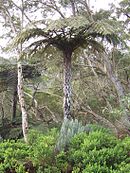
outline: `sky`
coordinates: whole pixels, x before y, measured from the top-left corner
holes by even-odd
[[[114,3],[114,4],[118,4],[121,0],[90,0],[90,6],[93,6],[94,7],[94,11],[95,9],[96,11],[100,9],[101,8],[105,9],[105,10],[109,9],[109,4]]]

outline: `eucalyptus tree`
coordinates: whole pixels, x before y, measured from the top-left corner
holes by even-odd
[[[108,42],[113,42],[117,41],[114,28],[110,25],[108,21],[104,20],[99,20],[95,21],[92,19],[89,7],[87,1],[70,1],[72,0],[65,1],[61,1],[57,3],[57,1],[53,1],[47,0],[49,1],[41,1],[42,7],[45,12],[52,12],[57,11],[60,16],[60,18],[56,20],[43,20],[41,24],[44,24],[43,28],[41,27],[33,27],[25,30],[18,35],[15,40],[15,45],[22,44],[32,38],[35,38],[34,42],[29,45],[25,50],[26,54],[29,49],[29,56],[33,55],[38,52],[42,52],[44,54],[52,46],[60,52],[62,52],[64,65],[64,83],[63,87],[64,95],[64,119],[72,119],[71,110],[71,97],[72,93],[71,88],[71,82],[72,72],[71,66],[73,55],[77,49],[81,47],[84,48],[87,46],[91,48],[92,47],[98,51],[103,51],[103,48],[98,41],[101,40],[98,38],[105,38]],[[66,14],[69,13],[69,18]],[[32,2],[37,2],[36,0]]]
[[[25,1],[21,0],[21,3],[19,9],[17,5],[16,6],[13,0],[5,1],[4,0],[0,2],[0,13],[3,20],[4,18],[4,27],[7,29],[9,29],[9,32],[6,33],[9,37],[10,38],[14,37],[18,32],[23,29],[24,15],[24,2]],[[23,80],[22,67],[21,58],[20,60],[22,49],[22,44],[15,49],[15,53],[17,58],[17,69],[18,83],[17,88],[18,92],[19,102],[21,107],[22,117],[22,126],[24,138],[27,143],[27,133],[28,129],[27,112],[25,106],[24,94],[23,89]],[[16,104],[16,99],[14,100],[15,104],[14,107]],[[14,93],[15,95],[18,93]]]

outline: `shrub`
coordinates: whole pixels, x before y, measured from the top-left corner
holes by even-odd
[[[10,171],[19,173],[25,173],[24,164],[28,159],[30,151],[29,146],[19,141],[16,142],[12,140],[11,141],[7,141],[3,142],[0,143],[0,172],[6,172]]]
[[[71,173],[69,172],[76,173],[130,173],[130,156],[129,158],[130,150],[130,138],[128,137],[122,140],[118,139],[110,133],[105,130],[101,128],[94,128],[97,129],[93,131],[89,131],[89,133],[83,132],[73,136],[69,142],[66,150],[62,150],[58,153],[55,149],[57,138],[57,130],[51,130],[45,134],[32,130],[29,135],[29,143],[28,145],[20,141],[5,141],[0,143],[0,172],[3,173],[37,173]]]
[[[78,172],[89,173],[93,173],[91,172],[98,173],[110,173],[110,172],[114,173],[114,171],[118,171],[121,173],[121,169],[126,169],[122,168],[122,165],[123,161],[126,168],[127,166],[126,171],[129,167],[130,159],[129,155],[130,147],[130,142],[129,137],[128,137],[123,140],[119,140],[111,134],[104,132],[100,130],[98,131],[99,130],[88,133],[90,134],[81,133],[75,136],[72,140],[68,152],[69,158],[68,162],[70,162],[73,166],[75,170],[77,168],[81,170]],[[129,171],[126,172],[130,172],[130,169]]]
[[[33,164],[36,168],[37,170],[42,172],[46,167],[46,169],[50,169],[48,168],[47,168],[50,164],[51,162],[53,165],[54,159],[54,153],[55,145],[57,138],[57,130],[55,129],[53,129],[48,132],[49,133],[43,134],[37,131],[33,130],[30,132],[29,137],[29,144],[32,150],[31,154],[30,155],[30,159],[32,160]]]

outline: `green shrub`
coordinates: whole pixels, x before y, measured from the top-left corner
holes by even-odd
[[[89,131],[89,133],[83,132],[73,136],[69,142],[66,150],[62,150],[57,152],[55,149],[57,138],[57,134],[58,134],[56,129],[52,130],[45,134],[43,134],[34,130],[30,131],[29,136],[29,144],[26,144],[21,141],[5,141],[0,143],[0,172],[3,173],[11,172],[16,173],[70,173],[68,172],[77,173],[130,173],[130,156],[129,158],[130,150],[130,138],[128,137],[122,140],[118,139],[110,133],[105,130],[101,128],[94,128],[97,129],[93,131]],[[28,167],[30,163],[30,167]]]
[[[75,169],[77,168],[81,170],[78,172],[89,173],[93,173],[91,172],[98,173],[107,173],[116,171],[120,171],[120,173],[123,173],[121,172],[122,166],[122,161],[129,168],[130,159],[129,155],[130,147],[130,138],[128,137],[121,141],[122,140],[115,139],[117,138],[108,133],[107,133],[100,130],[99,131],[95,131],[88,133],[90,134],[82,133],[81,133],[75,136],[72,140],[68,152],[69,158],[68,162],[72,162],[71,163]]]
[[[0,143],[0,172],[4,172],[9,171],[11,172],[13,170],[17,172],[18,173],[25,173],[24,164],[28,158],[30,154],[30,151],[29,146],[19,141],[16,142],[12,140],[11,141],[7,141],[3,142]]]
[[[33,130],[30,132],[29,137],[29,143],[32,150],[30,157],[34,165],[37,169],[38,170],[42,171],[47,167],[48,167],[49,164],[54,162],[54,153],[55,145],[57,138],[57,133],[56,129],[52,129],[52,130],[47,133],[48,134],[43,134],[37,131]]]
[[[57,169],[58,171],[58,168],[51,165],[49,164],[53,162],[53,160],[54,156],[53,156],[55,145],[56,137],[57,133],[56,129],[54,129],[45,134],[41,134],[43,133],[34,130],[30,131],[29,136],[29,142],[30,143],[26,144],[21,141],[15,141],[11,140],[5,141],[0,143],[0,172],[2,173],[6,172],[23,173],[30,171],[32,173],[29,169],[33,169],[33,171],[42,173],[45,169],[46,171],[48,170]]]

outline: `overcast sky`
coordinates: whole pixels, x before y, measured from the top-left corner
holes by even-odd
[[[99,10],[101,8],[106,9],[104,10],[109,9],[109,4],[114,3],[114,4],[118,4],[121,0],[90,0],[90,4],[92,7],[93,5],[95,10]]]

